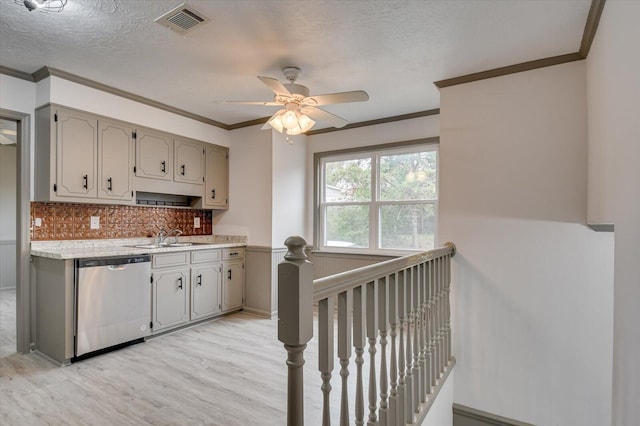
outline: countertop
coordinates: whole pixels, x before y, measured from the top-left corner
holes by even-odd
[[[179,237],[178,242],[193,242],[199,244],[187,246],[154,248],[152,249],[131,247],[136,245],[151,244],[155,241],[151,238],[123,239],[81,240],[37,241],[31,242],[31,255],[56,259],[67,259],[86,258],[152,254],[171,252],[202,250],[235,247],[242,247],[247,245],[247,238],[243,236],[210,235],[202,236]]]

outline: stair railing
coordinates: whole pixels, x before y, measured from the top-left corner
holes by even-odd
[[[278,337],[287,351],[288,381],[287,426],[304,426],[303,383],[304,350],[313,336],[313,305],[317,302],[318,346],[318,366],[322,382],[322,426],[331,425],[331,383],[336,355],[339,362],[340,390],[339,425],[395,426],[421,424],[455,362],[451,352],[450,293],[450,260],[457,250],[452,242],[443,247],[378,263],[327,277],[313,280],[313,266],[304,253],[306,242],[300,237],[290,237],[285,242],[288,252],[278,268]],[[354,362],[356,379],[353,401],[349,397],[349,368]],[[368,374],[363,370],[368,363]],[[352,363],[352,348],[355,356]],[[354,410],[349,410],[352,401]]]

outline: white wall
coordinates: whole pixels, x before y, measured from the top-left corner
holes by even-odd
[[[612,425],[617,426],[640,425],[640,340],[640,243],[640,55],[637,44],[640,39],[640,28],[636,19],[640,16],[640,1],[608,1],[604,8],[594,42],[587,60],[587,76],[589,123],[589,220],[593,223],[615,223],[615,252],[613,382],[613,410]]]
[[[441,89],[440,184],[440,242],[453,241],[459,249],[452,263],[454,354],[457,358],[454,392],[456,403],[511,418],[540,425],[607,425],[610,417],[613,297],[613,235],[591,231],[586,225],[587,157],[586,84],[585,63],[582,61]]]
[[[0,145],[0,241],[16,241],[16,150],[16,145]]]
[[[229,178],[230,182],[229,193],[229,208],[227,212],[216,213],[214,220],[214,233],[225,235],[247,235],[249,245],[271,246],[272,234],[272,136],[270,131],[261,131],[259,125],[230,131],[231,139],[229,147]]]
[[[323,152],[367,146],[399,142],[439,136],[439,115],[424,117],[371,126],[357,128],[314,135],[308,137],[307,162],[307,218],[305,239],[309,244],[313,243],[314,182],[314,153]]]
[[[273,130],[273,143],[272,160],[273,170],[272,227],[272,247],[284,247],[284,240],[293,235],[303,235],[305,231],[306,217],[306,164],[308,144],[306,135],[301,135],[291,139],[291,143],[286,140],[286,136]]]

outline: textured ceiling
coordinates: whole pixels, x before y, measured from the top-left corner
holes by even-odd
[[[276,111],[274,107],[228,105],[216,101],[233,100],[272,100],[272,94],[255,76],[264,75],[284,79],[280,69],[285,66],[300,66],[303,71],[298,83],[307,85],[314,94],[363,89],[371,95],[369,102],[328,106],[324,109],[356,122],[439,108],[439,94],[434,81],[541,58],[576,52],[579,48],[590,5],[590,0],[442,0],[384,1],[216,0],[189,0],[185,2],[213,20],[187,35],[179,35],[155,23],[154,19],[179,4],[177,0],[69,0],[65,10],[58,14],[31,12],[10,0],[0,0],[0,65],[30,73],[44,66],[55,68],[228,124],[232,124],[267,116]]]

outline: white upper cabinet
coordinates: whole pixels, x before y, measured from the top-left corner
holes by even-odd
[[[98,197],[117,200],[133,200],[133,178],[132,174],[134,154],[134,142],[133,137],[134,129],[130,126],[113,120],[101,119],[99,123],[98,142],[98,174],[99,178]]]
[[[228,150],[225,148],[211,145],[206,147],[205,152],[205,193],[203,199],[203,203],[204,207],[220,209],[224,209],[228,208]]]
[[[175,157],[174,172],[174,181],[179,182],[202,185],[204,182],[204,146],[199,142],[176,138],[174,141],[174,153]]]
[[[53,120],[56,125],[55,141],[57,153],[56,158],[56,191],[58,197],[72,197],[97,198],[97,186],[96,182],[97,170],[97,160],[98,119],[94,116],[75,111],[57,109],[53,115]]]
[[[173,179],[173,139],[171,135],[160,132],[147,129],[138,129],[136,136],[136,176],[169,181]]]
[[[48,105],[37,110],[36,115],[35,170],[34,172],[35,201],[84,202],[129,204],[134,202],[132,182],[133,156],[133,131],[129,124],[68,108],[55,105]]]

